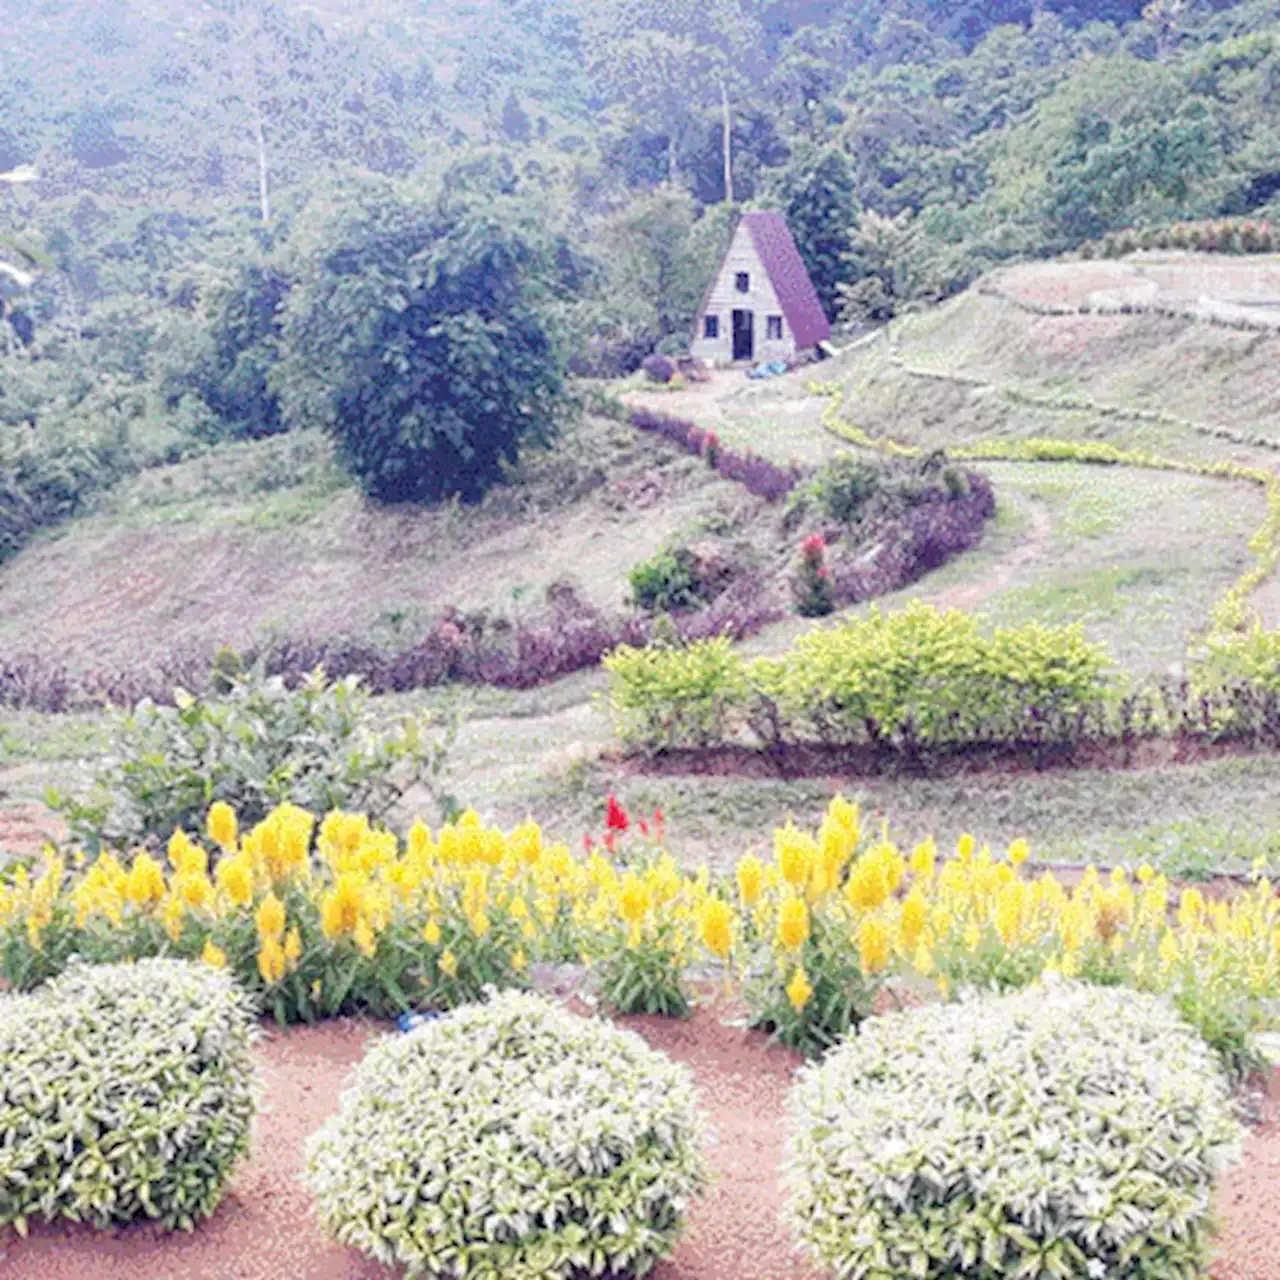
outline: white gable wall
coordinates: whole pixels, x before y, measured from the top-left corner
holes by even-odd
[[[741,309],[753,312],[754,338],[754,362],[790,359],[796,352],[794,338],[778,303],[777,296],[757,253],[750,232],[745,223],[740,222],[706,303],[696,319],[690,354],[713,364],[728,364],[733,360],[733,311]],[[782,321],[782,339],[767,339],[767,316],[779,316]],[[716,315],[719,320],[719,333],[716,339],[704,338],[706,315]],[[740,293],[735,286],[738,272],[748,272],[750,287],[748,292]]]

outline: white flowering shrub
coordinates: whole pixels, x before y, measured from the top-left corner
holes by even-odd
[[[603,1021],[581,1018],[540,996],[508,992],[374,1045],[360,1065],[353,1090],[344,1095],[340,1111],[310,1140],[307,1175],[325,1224],[338,1239],[389,1265],[406,1265],[409,1275],[463,1280],[566,1280],[570,1277],[643,1275],[673,1248],[691,1199],[705,1186],[701,1126],[689,1071],[648,1047],[638,1036]]]
[[[230,1175],[249,1149],[257,1096],[251,1049],[256,1023],[251,1003],[226,974],[205,965],[153,958],[132,965],[76,966],[35,992],[0,1000],[0,1220],[25,1234],[29,1218],[84,1220],[100,1227],[147,1216],[170,1228],[191,1228],[215,1209]]]
[[[789,1099],[788,1217],[798,1238],[812,1256],[848,1280],[1026,1277],[1030,1280],[1186,1280],[1206,1273],[1212,1182],[1237,1153],[1240,1136],[1220,1070],[1202,1039],[1157,998],[1129,991],[1064,985],[1038,987],[1012,996],[923,1008],[867,1021],[823,1062],[806,1068]]]

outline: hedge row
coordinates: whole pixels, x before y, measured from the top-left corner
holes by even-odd
[[[1176,249],[1210,253],[1247,254],[1280,252],[1280,230],[1264,220],[1242,219],[1219,219],[1196,222],[1180,222],[1161,228],[1128,229],[1107,234],[1100,242],[1083,244],[1080,251],[1081,256],[1087,258],[1098,256],[1108,258],[1124,256],[1139,250]]]
[[[1214,635],[1189,681],[1126,682],[1104,649],[1087,641],[1079,627],[1018,626],[983,635],[971,615],[913,603],[897,614],[882,615],[874,606],[868,615],[807,633],[782,657],[746,660],[723,638],[676,649],[621,647],[604,660],[609,679],[607,702],[620,741],[627,750],[648,753],[742,745],[766,751],[792,747],[869,748],[879,754],[919,761],[927,753],[981,750],[1011,751],[1164,738],[1185,742],[1228,741],[1280,746],[1280,638],[1260,630]]]

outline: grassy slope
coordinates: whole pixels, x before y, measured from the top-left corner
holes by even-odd
[[[525,693],[448,689],[378,701],[378,718],[412,707],[470,708],[456,760],[460,793],[502,821],[533,812],[566,837],[598,824],[608,789],[641,807],[665,806],[675,841],[699,856],[723,862],[791,813],[810,822],[839,785],[910,837],[934,830],[945,841],[968,829],[996,844],[1024,835],[1046,856],[1070,859],[1158,856],[1186,870],[1205,860],[1239,864],[1262,852],[1280,820],[1280,760],[1230,760],[1139,774],[1081,772],[960,779],[777,783],[636,778],[597,758],[610,741],[607,722],[592,702],[604,685],[596,672]],[[998,388],[1014,385],[1039,395],[1065,391],[1132,407],[1161,406],[1230,423],[1237,405],[1257,408],[1249,428],[1280,436],[1280,415],[1270,399],[1258,346],[1249,335],[1144,318],[1035,321],[998,300],[971,294],[898,327],[898,352],[913,367],[951,370],[997,384],[985,393],[911,376],[890,362],[888,344],[875,341],[814,372],[850,386],[849,410],[867,430],[938,444],[992,434],[1073,435],[1194,456],[1277,460],[1269,451],[1243,450],[1189,431],[1078,412],[1050,412],[1010,401]],[[1160,671],[1179,658],[1186,637],[1243,564],[1245,541],[1262,515],[1259,496],[1217,482],[1117,469],[1003,464],[991,467],[1001,512],[979,548],[902,594],[975,609],[998,621],[1078,619],[1134,667]],[[164,533],[216,519],[221,530],[285,531],[295,554],[325,542],[334,517],[356,501],[319,458],[269,461],[261,445],[192,465],[197,472],[154,473],[60,539],[90,546],[113,523]],[[844,446],[821,429],[822,402],[805,394],[802,374],[762,384],[734,381],[657,399],[659,406],[715,426],[726,443],[815,464]],[[0,790],[29,799],[47,782],[73,780],[104,747],[103,722],[0,713]],[[679,500],[636,513],[610,491],[596,492],[584,517],[624,534],[572,545],[573,565],[603,588],[663,530],[709,501],[704,478],[676,463],[672,483]],[[428,517],[446,557],[459,555],[478,513]],[[318,555],[295,567],[308,593],[334,597],[316,576],[325,559]],[[778,648],[805,624],[785,623],[751,643],[758,652]],[[533,545],[507,567],[532,579],[547,566]],[[481,597],[500,598],[506,587],[479,572],[467,578]],[[409,578],[403,561],[385,568],[401,595]],[[0,574],[0,606],[12,606],[15,577]],[[544,511],[538,519],[562,549],[561,522]],[[274,488],[261,475],[301,476],[301,483]]]
[[[508,611],[540,606],[544,590],[557,578],[572,577],[588,600],[608,609],[622,605],[629,567],[653,553],[670,534],[704,514],[741,503],[741,490],[716,478],[696,460],[605,420],[590,420],[562,448],[528,462],[526,484],[496,491],[476,509],[382,510],[371,505],[337,472],[320,442],[294,438],[227,447],[196,461],[149,472],[104,498],[94,512],[54,530],[0,568],[0,653],[19,652],[37,643],[57,651],[70,665],[131,665],[188,643],[244,645],[269,632],[309,636],[357,635],[392,643],[407,638],[447,605]]]

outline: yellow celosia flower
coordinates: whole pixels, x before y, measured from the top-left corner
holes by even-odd
[[[793,896],[783,899],[779,910],[777,929],[777,943],[789,952],[798,952],[808,939],[810,930],[808,909],[803,900]]]
[[[719,959],[725,959],[731,951],[733,938],[733,913],[729,905],[716,898],[708,898],[702,903],[699,913],[699,935],[706,948]]]
[[[957,861],[963,865],[970,862],[977,846],[976,838],[971,834],[965,833],[960,836],[957,845]]]
[[[902,903],[899,925],[905,949],[910,950],[915,949],[928,923],[928,907],[923,892],[917,887],[912,889]]]
[[[875,849],[861,857],[853,866],[844,889],[844,896],[851,908],[864,911],[874,910],[886,900],[890,892],[883,859]]]
[[[179,893],[188,907],[198,910],[208,907],[212,903],[214,896],[213,885],[203,873],[191,872],[175,876],[173,884],[175,892]]]
[[[296,967],[302,955],[302,942],[300,932],[296,925],[289,929],[284,942],[283,951],[290,970]]]
[[[166,886],[163,871],[158,863],[144,850],[136,856],[128,877],[126,895],[129,901],[137,906],[145,906],[159,901],[164,897]]]
[[[227,957],[224,951],[210,940],[207,940],[202,950],[200,957],[202,962],[216,968],[225,968],[227,964]]]
[[[1177,940],[1172,931],[1167,931],[1161,941],[1158,948],[1158,956],[1161,964],[1165,969],[1169,968],[1177,961],[1179,952]]]
[[[1029,848],[1026,839],[1018,838],[1009,845],[1008,855],[1010,864],[1015,868],[1019,868],[1026,862],[1029,855]]]
[[[740,896],[744,905],[749,907],[755,905],[760,895],[763,878],[763,868],[759,859],[752,855],[747,855],[739,860],[736,869],[736,878]]]
[[[217,801],[209,809],[206,822],[206,830],[210,840],[225,850],[231,850],[236,843],[238,831],[235,811],[224,801]]]
[[[624,921],[633,926],[639,923],[649,910],[651,903],[650,889],[632,872],[628,872],[623,880],[619,896],[619,913]]]
[[[452,951],[447,949],[440,957],[438,964],[441,971],[451,978],[456,977],[458,970],[458,962],[456,957]]]
[[[439,945],[441,938],[441,930],[438,921],[431,917],[425,924],[423,930],[423,936],[428,945],[434,947]]]
[[[278,941],[284,932],[286,925],[286,914],[284,906],[274,893],[268,893],[259,906],[255,918],[257,931],[260,939],[273,938]]]
[[[916,970],[924,976],[929,976],[933,973],[935,966],[934,957],[931,949],[922,942],[915,950],[913,958],[913,964]]]
[[[913,849],[909,862],[909,867],[913,878],[919,881],[931,881],[935,873],[936,859],[936,845],[930,836]]]
[[[371,958],[375,955],[377,948],[376,936],[369,922],[365,917],[361,916],[357,921],[353,933],[353,937],[357,947],[366,958]]]
[[[432,839],[430,830],[420,818],[415,820],[408,833],[407,844],[409,855],[419,861],[425,860],[429,855],[432,849]]]
[[[1154,870],[1149,863],[1144,862],[1138,869],[1136,874],[1138,881],[1144,885],[1149,884],[1153,879],[1155,874]]]
[[[219,888],[235,906],[245,906],[252,901],[254,889],[252,868],[247,858],[242,854],[237,856],[223,859],[216,868],[215,878]]]
[[[790,1003],[797,1012],[802,1011],[812,997],[813,989],[807,978],[803,966],[798,966],[784,990]]]
[[[516,973],[522,973],[527,964],[527,957],[522,949],[519,948],[512,954],[511,961],[512,970]]]
[[[879,973],[887,964],[891,954],[891,940],[888,930],[882,922],[872,916],[862,921],[858,931],[857,940],[860,963],[865,974]]]
[[[262,938],[257,958],[258,970],[265,984],[272,985],[282,980],[286,971],[286,963],[285,954],[277,937],[269,935]]]
[[[817,852],[816,846],[812,838],[796,830],[789,821],[787,826],[775,832],[775,855],[783,880],[795,887],[803,887],[808,880]]]
[[[183,899],[176,894],[171,894],[164,901],[161,911],[161,919],[165,929],[172,941],[176,943],[181,939],[185,910]]]

